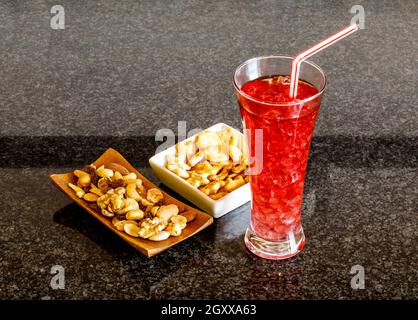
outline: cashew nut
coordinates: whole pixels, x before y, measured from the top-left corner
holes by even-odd
[[[155,204],[151,202],[144,198],[141,199],[141,204],[144,206],[149,207],[147,206],[152,206]]]
[[[143,198],[141,196],[137,191],[137,183],[135,182],[131,182],[133,183],[129,183],[126,187],[126,193],[128,197],[133,199],[137,201],[139,201]]]
[[[102,178],[109,178],[113,177],[114,173],[113,170],[102,167],[101,167],[96,170],[97,175]]]
[[[119,211],[119,214],[124,214],[128,212],[133,210],[137,210],[139,209],[139,205],[137,201],[133,199],[129,198],[127,198],[122,201],[124,201],[124,205],[123,209]]]
[[[77,186],[71,183],[68,184],[71,189],[75,192],[77,197],[79,198],[83,198],[84,194],[85,194],[84,190]]]
[[[136,210],[132,210],[127,212],[126,215],[126,219],[131,220],[142,220],[144,218],[145,214],[142,210],[138,209]]]
[[[177,215],[179,211],[177,206],[173,204],[168,204],[170,205],[164,205],[159,207],[156,213],[156,216],[166,221],[170,221],[169,220],[172,216]]]
[[[128,174],[123,176],[123,180],[126,184],[131,182],[133,182],[129,180],[131,180],[135,181],[137,179],[137,175],[134,173],[132,172]]]

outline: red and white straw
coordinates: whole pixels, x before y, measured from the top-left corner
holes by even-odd
[[[304,60],[345,37],[355,32],[360,28],[355,24],[353,24],[345,28],[339,32],[333,35],[312,47],[303,52],[299,53],[294,59],[292,63],[290,93],[289,93],[291,98],[295,98],[297,96],[298,82],[300,68],[301,64]]]

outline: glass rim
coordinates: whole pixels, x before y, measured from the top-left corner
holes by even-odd
[[[268,59],[282,59],[293,60],[293,57],[289,56],[281,55],[271,55],[267,56],[262,56],[250,58],[239,65],[234,72],[233,81],[234,88],[242,95],[248,99],[261,104],[272,106],[290,106],[308,102],[322,95],[325,90],[327,83],[327,79],[325,74],[323,70],[316,64],[309,60],[304,60],[301,64],[306,63],[318,70],[324,79],[324,83],[322,88],[314,95],[302,100],[298,100],[293,102],[279,103],[275,103],[265,102],[252,97],[241,90],[236,83],[237,73],[240,69],[251,62],[255,60]]]

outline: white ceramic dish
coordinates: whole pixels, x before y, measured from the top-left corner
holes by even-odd
[[[240,206],[251,200],[251,194],[250,186],[249,182],[218,200],[214,200],[201,191],[190,184],[166,168],[166,155],[175,155],[176,151],[176,146],[173,146],[155,155],[149,159],[150,166],[151,166],[159,180],[163,182],[167,186],[172,189],[215,218],[218,218]],[[237,130],[223,123],[219,123],[205,130],[218,132],[228,127],[232,129],[243,138],[243,134]],[[183,141],[193,140],[197,134]]]

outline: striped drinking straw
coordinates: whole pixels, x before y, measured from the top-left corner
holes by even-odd
[[[300,53],[296,55],[292,63],[291,78],[290,90],[289,94],[291,98],[296,98],[297,94],[299,73],[301,64],[305,59],[313,55],[336,42],[349,35],[355,32],[359,29],[356,24],[352,24],[342,30],[310,48],[305,51]]]

